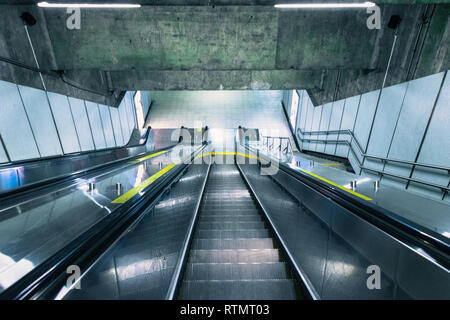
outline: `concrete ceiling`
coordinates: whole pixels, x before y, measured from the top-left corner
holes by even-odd
[[[317,104],[374,90],[381,86],[394,37],[394,30],[388,28],[387,23],[392,15],[400,15],[402,19],[386,85],[397,83],[449,69],[450,5],[427,1],[412,1],[419,4],[403,4],[411,1],[394,0],[376,1],[381,9],[381,30],[369,30],[366,25],[368,15],[365,9],[313,10],[281,10],[273,7],[274,1],[257,0],[227,1],[170,0],[166,1],[115,1],[122,3],[128,2],[148,4],[138,9],[82,9],[80,30],[66,29],[66,9],[44,9],[31,5],[0,5],[0,56],[15,60],[27,65],[35,66],[20,15],[25,11],[32,13],[38,24],[28,28],[41,69],[48,71],[44,74],[49,90],[104,103],[113,104],[120,99],[120,92],[127,90],[206,90],[231,89],[307,89]],[[0,79],[37,87],[41,86],[36,72],[0,61]],[[77,86],[66,84],[50,70],[64,70],[64,78]],[[35,1],[14,1],[14,3],[31,4]],[[301,1],[277,1],[285,3]]]

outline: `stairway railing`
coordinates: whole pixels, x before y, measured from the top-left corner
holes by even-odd
[[[408,183],[413,182],[441,189],[442,193],[442,198],[443,200],[450,189],[448,185],[442,185],[419,179],[387,172],[386,171],[367,167],[363,165],[365,158],[378,160],[385,164],[388,162],[398,163],[411,166],[412,171],[413,173],[416,167],[422,167],[446,171],[448,176],[450,173],[450,167],[441,166],[416,162],[397,159],[372,155],[365,153],[352,131],[348,129],[342,130],[316,131],[304,132],[297,128],[296,137],[302,142],[332,144],[345,144],[349,146],[349,149],[353,154],[358,166],[362,170],[375,172],[382,178],[384,175],[408,181]],[[350,136],[350,140],[342,140],[336,139],[332,140],[324,139],[319,139],[319,135],[329,135],[331,134],[338,134],[338,138],[341,135],[346,135]],[[311,136],[317,136],[317,139],[312,139]],[[311,138],[305,138],[306,134]],[[364,160],[360,160],[361,157]]]
[[[293,150],[291,142],[289,138],[288,137],[268,136],[261,136],[261,139],[263,143],[269,151],[276,150],[277,148],[279,152],[286,155],[290,154],[292,155],[293,154]],[[283,142],[286,141],[286,143]]]

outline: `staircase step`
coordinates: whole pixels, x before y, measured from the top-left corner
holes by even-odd
[[[186,272],[186,280],[250,280],[273,279],[288,279],[290,276],[285,263],[281,262],[271,262],[267,263],[189,263]]]
[[[198,221],[207,222],[221,222],[225,223],[230,222],[257,222],[262,221],[262,217],[261,216],[256,214],[252,215],[241,215],[235,214],[237,215],[201,215],[199,219],[201,219]]]
[[[190,257],[189,262],[196,263],[236,263],[259,262],[280,262],[280,257],[278,249],[250,249],[228,250],[196,250],[192,249],[190,253]]]
[[[206,250],[215,249],[270,249],[274,248],[274,243],[272,238],[248,238],[246,239],[194,239],[192,247],[194,249],[208,249]]]
[[[198,230],[195,238],[202,239],[221,239],[242,238],[266,238],[270,237],[270,232],[266,229],[258,229],[254,230]]]
[[[207,281],[203,280],[191,281],[184,281],[180,295],[182,299],[191,300],[212,300],[216,299],[221,300],[292,300],[296,299],[296,293],[294,281],[290,279],[271,280],[266,279],[262,280],[257,280]]]
[[[259,222],[236,222],[231,223],[213,222],[205,222],[199,221],[198,226],[199,230],[233,230],[256,229],[265,229],[265,226],[263,221]]]

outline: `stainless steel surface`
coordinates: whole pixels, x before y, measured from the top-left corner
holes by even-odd
[[[121,182],[124,192],[131,190],[159,171],[159,162],[163,162],[165,167],[171,163],[171,158],[164,155],[160,155],[140,162],[123,164],[74,181],[68,182],[52,191],[17,199],[12,203],[3,203],[0,207],[0,292],[7,288],[65,245],[108,215],[122,204],[113,202],[118,197],[115,183]],[[89,191],[89,183],[95,183],[95,189]],[[148,162],[145,167],[143,161]],[[186,147],[186,151],[192,149]]]
[[[257,165],[244,164],[240,166],[263,204],[284,241],[298,264],[304,272],[322,299],[450,299],[450,272],[428,257],[426,253],[397,240],[328,199],[281,171],[272,176],[261,176]],[[381,289],[369,290],[366,284],[368,277],[367,268],[372,265],[380,266],[381,273]]]
[[[351,190],[350,181],[357,180],[357,186],[353,191],[370,198],[373,203],[396,214],[399,217],[403,218],[408,223],[412,222],[422,226],[427,229],[440,234],[450,240],[450,224],[449,205],[445,202],[430,198],[425,195],[415,193],[393,186],[386,181],[380,182],[379,188],[375,189],[373,183],[380,179],[366,176],[361,176],[336,168],[337,166],[331,165],[322,159],[317,159],[315,166],[310,166],[308,158],[314,157],[296,153],[292,160],[288,165],[294,170],[300,172],[304,170],[334,183],[344,188]],[[301,161],[301,166],[296,166],[297,161]]]
[[[46,159],[40,159],[36,161],[31,161],[19,162],[11,164],[0,164],[0,193],[31,184],[66,175],[97,167],[114,161],[118,161],[159,149],[175,145],[178,141],[171,141],[171,135],[176,129],[153,129],[148,133],[148,137],[146,143],[140,146],[130,146],[108,149],[95,152],[83,153],[77,153],[60,157],[53,157]]]
[[[67,299],[165,299],[177,265],[196,205],[201,197],[201,189],[209,165],[203,164],[201,165],[191,165],[188,170],[152,210],[148,211],[138,224],[133,227],[90,268],[80,279],[81,289],[72,289],[62,298]]]
[[[289,265],[281,258],[275,243],[260,213],[252,195],[247,188],[235,164],[216,164],[212,166],[201,206],[198,223],[192,243],[183,283],[180,288],[179,299],[235,299],[239,300],[254,299],[297,299],[297,295],[295,283],[291,277]]]

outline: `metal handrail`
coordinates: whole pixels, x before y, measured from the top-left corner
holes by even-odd
[[[263,143],[264,146],[265,144],[268,150],[272,150],[275,144],[275,141],[278,140],[279,142],[278,146],[279,152],[281,152],[284,154],[289,154],[289,153],[293,154],[293,150],[291,142],[289,138],[288,137],[270,136],[261,136]],[[282,148],[284,139],[285,140],[287,141],[286,146],[285,148]],[[269,139],[271,140],[271,144],[269,146]]]
[[[357,162],[359,168],[363,170],[375,172],[382,176],[385,175],[418,183],[441,189],[443,192],[442,200],[450,189],[448,186],[441,185],[418,179],[399,175],[372,168],[365,167],[359,157],[379,160],[384,163],[391,162],[399,163],[412,166],[413,167],[417,166],[447,171],[450,175],[450,167],[440,166],[390,158],[371,155],[363,152],[360,144],[352,131],[348,129],[342,130],[316,131],[304,132],[298,128],[296,135],[299,140],[309,142],[339,144],[347,144]],[[307,135],[324,135],[327,134],[346,134],[351,136],[350,141],[346,140],[309,139],[302,136]],[[358,155],[354,149],[355,144],[358,152]]]

